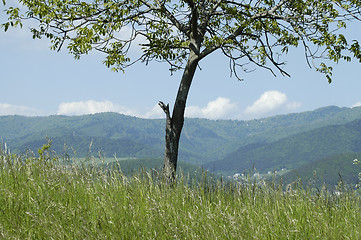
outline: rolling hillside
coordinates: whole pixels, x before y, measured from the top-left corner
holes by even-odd
[[[293,169],[308,169],[315,161],[326,158],[334,155],[346,153],[356,153],[361,152],[361,120],[355,120],[353,122],[341,125],[333,125],[316,129],[293,135],[271,143],[253,144],[241,147],[236,151],[221,160],[203,165],[208,169],[212,171],[222,171],[228,173],[242,172],[254,168],[261,172],[277,170],[282,168]],[[348,163],[352,165],[353,162]]]
[[[353,152],[359,149],[357,142],[359,131],[357,126],[351,122],[361,118],[361,108],[342,108],[331,106],[307,112],[284,115],[248,121],[192,119],[186,119],[181,139],[179,156],[181,161],[199,165],[205,164],[209,169],[233,172],[251,168],[255,162],[257,169],[272,169],[284,166],[291,167],[297,167],[305,163],[324,157],[323,150],[328,154],[335,153]],[[97,155],[100,150],[107,158],[115,155],[120,158],[126,157],[145,158],[162,158],[164,153],[164,119],[142,119],[115,113],[102,113],[93,115],[77,116],[56,116],[40,117],[0,116],[0,139],[8,145],[12,151],[20,153],[31,148],[34,152],[46,142],[46,137],[51,138],[53,149],[60,154],[76,152],[76,157],[83,157],[89,154],[89,146],[92,141],[91,154]],[[316,142],[325,141],[321,139],[329,140],[322,150]],[[343,125],[351,123],[356,129]],[[328,125],[331,130],[326,130]],[[334,139],[339,141],[330,141]]]

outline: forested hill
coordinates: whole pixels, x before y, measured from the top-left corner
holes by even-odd
[[[221,160],[206,164],[205,167],[211,170],[230,172],[242,172],[254,167],[261,172],[277,170],[282,168],[293,169],[299,168],[302,166],[330,156],[347,153],[356,153],[361,152],[361,119],[352,122],[340,125],[332,125],[296,134],[279,140],[274,142],[261,144],[253,144],[242,147]],[[352,159],[349,159],[349,165],[352,166]]]
[[[23,151],[28,148],[36,151],[43,144],[47,142],[46,137],[52,140],[52,147],[56,152],[63,153],[65,143],[69,151],[75,150],[78,157],[82,157],[88,154],[90,144],[92,141],[92,152],[97,152],[100,150],[110,158],[115,154],[120,157],[133,157],[145,150],[150,157],[161,154],[157,150],[157,145],[161,145],[163,134],[162,130],[163,120],[149,120],[132,117],[116,113],[101,113],[97,114],[80,116],[58,116],[38,117],[6,116],[0,117],[0,135],[3,141],[14,151]]]
[[[92,115],[76,116],[56,116],[40,117],[0,116],[0,135],[1,141],[6,143],[13,152],[22,152],[29,148],[35,151],[46,142],[46,137],[51,138],[53,149],[60,154],[75,151],[79,158],[88,154],[90,142],[92,142],[91,154],[96,154],[100,149],[108,158],[114,155],[118,157],[159,158],[163,157],[164,147],[165,119],[142,119],[115,113],[101,113]],[[186,119],[180,145],[180,160],[200,165],[209,162],[224,159],[238,149],[249,145],[256,146],[267,143],[272,143],[297,134],[327,126],[345,124],[361,118],[361,108],[340,108],[331,106],[307,112],[290,114],[255,120],[247,121],[222,120]]]

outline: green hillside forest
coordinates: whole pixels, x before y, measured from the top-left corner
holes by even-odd
[[[353,177],[355,172],[348,166],[352,163],[351,154],[357,154],[361,152],[361,108],[342,108],[331,106],[310,111],[247,121],[194,119],[186,119],[184,130],[181,137],[179,158],[181,163],[191,165],[226,176],[254,170],[262,174],[285,169],[288,173],[284,176],[285,180],[294,180],[296,176],[309,179],[310,175],[301,169],[317,168],[316,173],[321,174],[319,178],[332,185],[336,185],[340,181],[339,172],[345,180],[356,184],[357,178]],[[77,116],[50,116],[44,117],[0,116],[0,140],[13,153],[22,154],[29,150],[37,153],[37,149],[51,140],[52,149],[60,156],[66,156],[70,158],[84,159],[94,156],[108,159],[109,161],[121,163],[123,168],[128,169],[130,165],[138,168],[144,165],[148,169],[161,167],[164,150],[165,119],[142,119],[115,113],[100,113],[91,115]],[[328,177],[323,176],[325,172],[332,172]],[[344,170],[338,167],[345,164]],[[341,156],[345,156],[341,162]],[[142,164],[138,162],[143,159]]]

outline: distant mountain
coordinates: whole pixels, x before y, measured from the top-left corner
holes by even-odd
[[[92,143],[91,154],[96,154],[99,150],[108,157],[115,155],[119,157],[154,158],[162,158],[164,153],[165,119],[142,119],[115,113],[102,113],[82,116],[56,116],[40,117],[0,116],[0,141],[6,142],[12,151],[20,153],[28,148],[35,151],[46,142],[46,137],[51,138],[53,149],[60,154],[75,151],[78,157],[86,156],[89,152],[90,143]],[[274,144],[294,135],[328,126],[345,124],[361,118],[361,108],[342,108],[331,106],[313,111],[283,115],[267,118],[248,121],[195,119],[186,119],[181,138],[179,157],[181,161],[200,165],[205,163],[216,162],[205,165],[211,169],[215,166],[222,168],[226,163],[234,152],[244,151],[249,153],[261,150],[267,150],[268,144]],[[285,161],[279,162],[275,157],[264,170],[284,165]],[[240,166],[230,164],[229,170],[239,170]],[[309,151],[313,151],[311,143]],[[241,167],[249,166],[249,162]],[[337,134],[342,135],[342,130]],[[249,155],[250,160],[253,155]],[[239,161],[238,157],[235,161]],[[223,165],[222,161],[226,161]]]
[[[244,147],[250,144],[257,145],[264,143],[271,143],[296,134],[326,126],[348,123],[361,118],[361,107],[357,108],[342,108],[331,106],[312,111],[282,115],[266,118],[247,121],[219,120],[214,121],[202,119],[186,119],[183,133],[181,139],[181,159],[187,161],[200,163],[195,157],[198,157],[204,163],[208,163],[219,160],[224,158],[239,148]],[[182,153],[186,152],[194,154],[194,158],[182,158]]]
[[[352,122],[340,125],[333,125],[315,129],[296,134],[270,143],[262,143],[246,145],[241,147],[237,150],[221,160],[205,164],[204,167],[210,170],[222,171],[230,173],[241,172],[254,168],[262,172],[277,170],[282,168],[295,169],[323,158],[337,154],[361,152],[361,119]]]
[[[146,152],[147,157],[159,156],[162,152],[159,148],[162,144],[162,120],[146,120],[115,113],[103,113],[99,114],[72,117],[62,116],[36,117],[8,116],[0,117],[0,136],[14,152],[21,152],[27,149],[31,149],[35,151],[47,141],[46,137],[52,140],[52,146],[55,151],[59,153],[64,153],[64,143],[69,147],[68,151],[76,150],[77,156],[82,157],[88,155],[90,143],[92,143],[91,151],[96,152],[100,150],[111,158],[114,154],[120,157],[134,157]]]

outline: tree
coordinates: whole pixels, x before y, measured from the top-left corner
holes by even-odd
[[[166,115],[166,135],[164,169],[164,175],[171,183],[175,178],[177,165],[179,141],[184,121],[184,115],[188,93],[200,61],[217,50],[222,52],[230,61],[230,72],[241,81],[238,70],[249,71],[248,66],[268,69],[274,75],[278,74],[290,76],[284,68],[285,62],[283,58],[291,47],[300,47],[304,49],[305,63],[324,74],[331,83],[332,69],[327,62],[350,61],[353,57],[361,61],[361,54],[358,40],[347,39],[343,33],[349,20],[361,20],[360,1],[352,0],[238,0],[98,0],[18,0],[26,9],[24,14],[19,8],[10,7],[5,11],[8,16],[8,21],[2,25],[5,31],[10,27],[22,26],[22,21],[29,19],[36,19],[39,25],[31,29],[34,38],[48,37],[51,41],[51,48],[59,51],[65,47],[78,59],[92,50],[96,50],[105,53],[105,65],[116,71],[122,70],[138,61],[146,63],[153,60],[168,62],[171,71],[184,70],[172,112],[170,111],[169,104],[159,103]],[[138,38],[142,39],[142,54],[132,60],[128,50]],[[123,29],[130,30],[130,35],[120,34]]]

